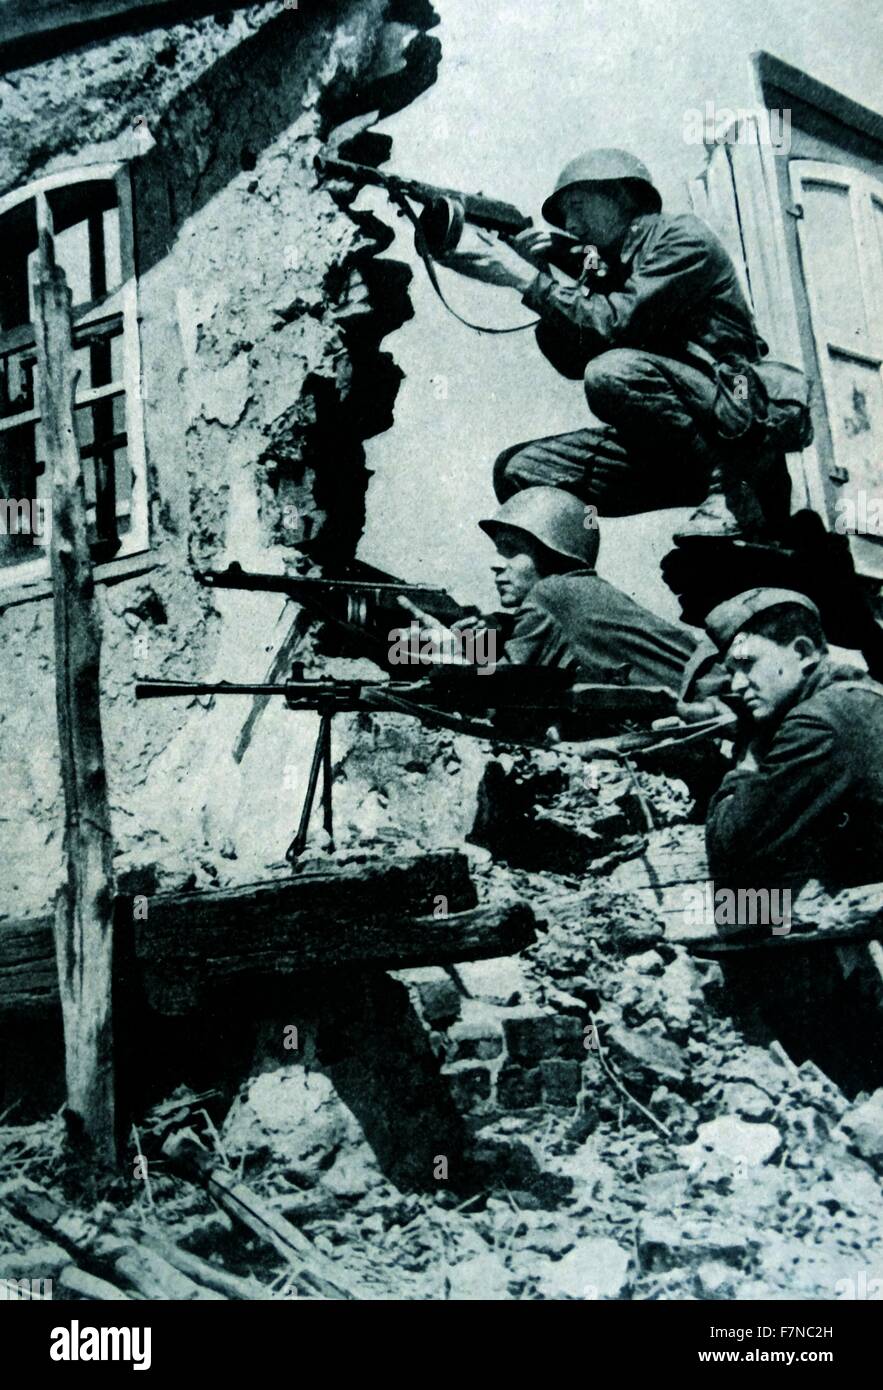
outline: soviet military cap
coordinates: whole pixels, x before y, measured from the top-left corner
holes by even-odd
[[[758,587],[746,591],[714,607],[704,620],[708,634],[721,650],[725,649],[736,635],[745,627],[748,622],[760,613],[784,605],[794,605],[802,607],[811,612],[820,622],[820,616],[817,606],[804,594],[795,590],[767,587]]]

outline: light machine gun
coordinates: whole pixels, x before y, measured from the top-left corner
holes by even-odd
[[[408,681],[342,680],[330,678],[305,678],[301,665],[294,665],[291,681],[276,683],[210,683],[170,680],[146,680],[135,683],[136,699],[242,695],[283,697],[290,711],[317,710],[320,722],[297,832],[285,855],[292,864],[306,847],[309,822],[321,772],[324,827],[333,845],[331,722],[336,713],[364,711],[411,715],[430,726],[513,746],[546,748],[566,742],[571,750],[587,757],[622,757],[726,732],[721,720],[684,726],[674,717],[675,695],[664,688],[572,682],[566,672],[520,667],[502,668],[481,679],[474,668],[439,667],[430,675]],[[642,727],[622,733],[632,724]]]

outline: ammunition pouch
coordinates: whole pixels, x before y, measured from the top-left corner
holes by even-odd
[[[713,410],[720,438],[729,441],[738,440],[752,432],[753,443],[784,452],[800,452],[813,441],[813,427],[810,408],[811,384],[802,370],[784,362],[768,359],[753,364],[740,357],[718,360],[697,344],[687,344],[687,356],[714,378],[717,387]]]
[[[811,384],[804,371],[780,361],[765,360],[751,368],[765,395],[765,410],[762,421],[766,440],[786,452],[800,452],[812,442],[814,432],[810,407]]]

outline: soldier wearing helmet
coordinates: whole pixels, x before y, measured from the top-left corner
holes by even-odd
[[[883,746],[883,688],[858,668],[835,663],[829,654],[817,607],[804,595],[787,589],[752,589],[714,608],[705,623],[730,675],[730,698],[744,710],[750,732],[737,765],[724,779],[709,808],[706,831],[710,870],[714,879],[752,887],[799,886],[810,877],[820,879],[829,889],[883,880],[883,769],[878,752]]]
[[[501,502],[521,489],[539,484],[565,487],[609,516],[702,502],[681,535],[736,536],[763,529],[764,519],[754,488],[781,508],[788,485],[783,457],[759,445],[761,405],[745,372],[745,400],[722,403],[714,364],[753,364],[766,352],[729,255],[708,225],[695,216],[666,214],[647,168],[630,154],[616,149],[596,149],[567,164],[542,210],[548,222],[575,237],[586,249],[583,275],[569,283],[554,277],[549,267],[552,234],[531,226],[508,243],[477,232],[476,250],[456,250],[445,259],[448,266],[480,280],[521,290],[524,302],[540,316],[536,339],[546,356],[567,376],[582,378],[589,409],[602,424],[509,447],[495,462],[494,485]]]
[[[559,667],[594,682],[619,681],[678,689],[684,666],[697,644],[687,628],[661,619],[598,576],[594,569],[599,547],[599,533],[594,512],[568,491],[551,487],[534,487],[515,494],[493,516],[478,523],[495,543],[498,556],[492,567],[503,608],[514,615],[514,627],[505,644],[503,660],[511,664]]]

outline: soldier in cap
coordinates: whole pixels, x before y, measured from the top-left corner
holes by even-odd
[[[724,779],[709,807],[706,832],[710,871],[714,880],[757,887],[799,886],[812,876],[831,890],[860,883],[883,881],[883,764],[878,753],[883,745],[883,688],[858,668],[835,663],[829,654],[817,607],[801,592],[759,587],[718,605],[706,618],[706,628],[721,653],[730,677],[730,697],[744,710],[749,730],[738,764]]]
[[[693,215],[666,215],[647,168],[633,156],[619,149],[596,149],[567,164],[542,210],[547,220],[586,247],[583,272],[574,283],[553,278],[548,265],[552,234],[531,226],[509,243],[478,232],[477,250],[454,250],[444,263],[476,279],[521,290],[524,303],[539,314],[537,342],[556,368],[572,378],[582,378],[590,411],[604,424],[512,446],[496,459],[494,485],[501,502],[522,488],[548,484],[565,487],[609,516],[703,501],[681,535],[741,536],[764,525],[754,486],[781,505],[788,484],[782,456],[761,445],[760,402],[751,372],[744,372],[745,401],[723,398],[714,364],[754,364],[765,351],[729,255],[708,225]]]
[[[573,494],[560,488],[541,486],[515,493],[492,517],[478,523],[494,542],[499,556],[492,566],[502,607],[514,616],[514,627],[504,646],[503,661],[512,664],[563,668],[589,681],[630,683],[679,689],[685,665],[693,652],[697,641],[685,626],[664,621],[596,574],[595,566],[599,548],[599,531],[594,511]]]

